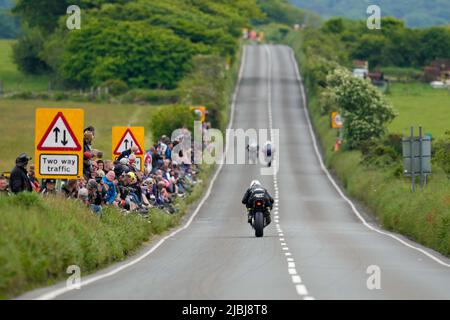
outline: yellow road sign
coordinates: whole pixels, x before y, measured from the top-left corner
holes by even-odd
[[[60,109],[40,108],[36,110],[35,135],[35,158],[36,178],[42,178],[65,179],[76,179],[81,177],[83,169],[83,140],[84,110],[80,109]]]
[[[335,129],[339,129],[343,127],[343,121],[341,115],[337,112],[333,112],[332,115],[332,128]]]
[[[203,124],[206,120],[206,112],[207,110],[205,106],[194,106],[189,109],[193,110],[196,114],[200,115],[200,119]]]
[[[136,158],[136,164],[138,168],[142,171],[144,170],[144,158],[145,152],[144,145],[145,135],[145,131],[144,127],[112,127],[112,154],[115,161],[123,151],[130,150],[134,145],[139,149],[135,152]]]

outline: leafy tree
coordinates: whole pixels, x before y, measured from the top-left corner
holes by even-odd
[[[265,14],[266,18],[262,20],[265,23],[274,22],[278,23],[282,23],[290,25],[297,24],[302,24],[306,22],[310,19],[314,18],[312,13],[304,11],[303,9],[297,8],[291,5],[288,1],[284,0],[258,0],[258,5]]]
[[[371,67],[376,67],[382,65],[385,61],[389,66],[390,64],[389,58],[383,53],[388,43],[386,38],[380,34],[366,34],[360,38],[356,47],[352,53],[352,56],[357,59],[368,60]]]
[[[127,82],[130,87],[173,88],[189,68],[191,57],[199,50],[187,40],[182,39],[169,30],[155,27],[150,27],[144,22],[116,22],[108,19],[87,21],[82,29],[76,32],[70,32],[60,68],[60,72],[66,80],[77,86],[86,87],[99,84],[110,79],[118,79]]]
[[[172,132],[178,129],[186,128],[193,132],[194,126],[195,117],[193,112],[188,107],[179,105],[177,106],[170,106],[164,107],[158,110],[152,117],[151,122],[152,134],[156,142],[162,135],[171,136]]]
[[[346,144],[350,149],[360,148],[363,143],[373,138],[380,138],[385,132],[387,124],[394,119],[395,113],[391,106],[385,100],[382,94],[368,81],[354,77],[350,72],[342,68],[337,68],[327,78],[328,89],[326,90],[327,98],[335,102],[342,115],[344,122],[344,126],[343,131]]]
[[[199,105],[203,105],[207,107],[209,113],[208,117],[214,127],[218,128],[220,126],[221,116],[221,111],[224,108],[223,103],[225,100],[224,93],[225,79],[224,60],[215,56],[198,56],[193,59],[193,65],[192,72],[183,79],[179,85],[179,91],[184,98],[183,103],[190,106]]]
[[[48,72],[50,69],[44,60],[39,57],[39,53],[43,50],[44,42],[44,38],[42,34],[39,30],[35,29],[28,29],[19,40],[13,47],[13,57],[14,61],[22,72],[30,74],[40,74]]]
[[[426,65],[432,61],[437,58],[450,58],[450,27],[434,27],[422,31],[419,44],[419,65]]]

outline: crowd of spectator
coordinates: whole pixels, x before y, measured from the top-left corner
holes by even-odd
[[[84,129],[83,177],[80,179],[64,180],[59,183],[54,179],[44,179],[40,182],[35,176],[35,168],[33,164],[27,165],[31,159],[26,153],[17,156],[16,165],[10,174],[9,179],[5,176],[0,176],[0,195],[5,195],[22,192],[35,192],[45,196],[59,196],[71,199],[77,199],[90,208],[94,213],[100,214],[105,206],[114,206],[125,212],[137,212],[144,215],[148,214],[150,208],[155,207],[160,208],[171,214],[175,212],[173,204],[177,198],[186,196],[198,181],[198,166],[188,161],[193,156],[192,152],[178,152],[178,162],[172,159],[174,148],[182,141],[184,134],[172,141],[166,136],[162,136],[160,140],[147,150],[144,157],[143,169],[139,168],[136,154],[139,149],[135,146],[125,151],[115,159],[103,159],[103,153],[92,147],[95,137],[95,130],[92,126]]]

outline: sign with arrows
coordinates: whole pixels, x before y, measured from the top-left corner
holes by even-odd
[[[83,149],[82,145],[83,139],[84,111],[81,109],[43,109],[41,108],[36,110],[35,143],[35,155],[36,177],[41,178],[66,179],[75,179],[80,178],[82,174],[83,158]]]
[[[78,141],[73,132],[62,112],[59,112],[55,117],[45,133],[37,147],[38,150],[45,151],[81,151],[81,146]]]
[[[136,159],[136,165],[143,171],[144,155],[144,147],[145,131],[144,127],[112,127],[112,153],[115,159],[122,154],[122,152],[129,150],[134,146],[138,149],[135,151]]]

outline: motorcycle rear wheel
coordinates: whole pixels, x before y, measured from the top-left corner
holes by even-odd
[[[254,222],[255,236],[258,237],[263,237],[264,221],[264,216],[262,212],[256,212],[254,216]]]

